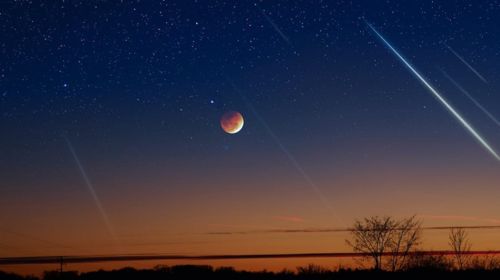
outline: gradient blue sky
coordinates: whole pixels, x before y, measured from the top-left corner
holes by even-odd
[[[184,1],[107,3],[88,1],[54,2],[1,2],[0,7],[0,131],[0,216],[1,256],[130,253],[232,253],[345,251],[344,237],[324,235],[320,238],[311,235],[208,236],[206,232],[256,229],[347,227],[357,218],[373,215],[409,216],[417,213],[427,225],[497,224],[500,217],[500,163],[489,154],[370,31],[364,20],[371,22],[496,149],[500,149],[500,127],[441,73],[445,71],[495,117],[500,117],[499,50],[499,1],[298,1]],[[230,109],[243,113],[245,125],[239,134],[228,135],[219,128],[219,118]],[[481,233],[489,237],[477,238],[478,247],[488,248],[498,240],[495,234]],[[64,137],[69,140],[91,184],[87,185]],[[445,238],[429,236],[428,248],[447,247]],[[450,47],[487,81],[482,79],[446,47]],[[103,212],[89,190],[93,187]],[[109,219],[109,229],[102,214]]]

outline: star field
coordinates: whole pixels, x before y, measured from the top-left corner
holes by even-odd
[[[99,243],[112,243],[87,186],[91,185],[122,246],[118,252],[173,252],[196,251],[214,253],[224,241],[202,235],[206,231],[227,231],[227,227],[287,227],[270,216],[300,217],[308,227],[320,227],[374,213],[464,215],[493,217],[500,210],[495,202],[500,198],[498,164],[373,34],[365,22],[372,24],[485,137],[495,150],[500,150],[500,131],[492,116],[500,119],[500,32],[500,1],[199,1],[1,1],[0,11],[0,224],[19,232],[39,232],[41,239],[60,240],[76,249],[54,248],[49,253],[81,254],[85,248],[101,254]],[[220,128],[219,119],[228,111],[241,112],[246,123],[239,133],[230,136]],[[132,236],[148,236],[150,242],[183,242],[189,246],[132,247]],[[24,247],[18,236],[9,255],[45,253],[43,246]],[[444,75],[444,70],[484,108],[479,108]],[[224,253],[247,249],[236,246],[245,242],[220,247]],[[256,250],[267,250],[270,240],[257,240]],[[308,252],[306,241],[290,248]]]

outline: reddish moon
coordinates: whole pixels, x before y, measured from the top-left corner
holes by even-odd
[[[220,124],[222,129],[227,133],[232,134],[238,133],[242,128],[244,124],[244,120],[242,115],[238,112],[234,111],[231,111],[224,113],[220,120]]]

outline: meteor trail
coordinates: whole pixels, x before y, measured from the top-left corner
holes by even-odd
[[[488,81],[474,68],[462,57],[455,51],[449,46],[446,43],[445,45],[455,56],[471,70],[475,75],[485,83],[488,83]]]
[[[492,114],[485,108],[474,98],[470,95],[468,91],[466,90],[457,82],[450,76],[449,77],[448,73],[441,69],[440,69],[444,76],[460,91],[467,97],[487,116],[498,126],[500,126],[500,121]]]
[[[264,11],[265,10],[261,10],[262,13],[264,17],[275,30],[282,38],[284,41],[290,45],[291,45],[291,43],[288,38],[274,22]]]
[[[478,142],[496,159],[500,162],[500,156],[496,152],[482,137],[446,100],[442,97],[440,93],[433,88],[427,81],[406,59],[384,38],[370,23],[366,22],[368,26],[377,36],[392,52],[425,86],[457,120],[461,123]]]
[[[334,208],[330,205],[322,191],[315,183],[302,167],[293,155],[284,145],[265,120],[257,111],[253,105],[232,81],[229,80],[233,88],[241,97],[249,108],[267,131],[268,133],[284,154],[285,154],[289,161],[293,166],[299,173],[307,184],[314,192],[319,199],[320,199],[323,206],[332,212],[334,216],[341,224],[345,224],[343,220],[335,214]]]
[[[116,235],[112,227],[108,217],[105,211],[90,180],[86,173],[85,169],[81,163],[77,154],[73,146],[68,137],[63,136],[71,153],[80,172],[88,189],[91,194],[98,209],[106,226],[109,233],[114,239]]]

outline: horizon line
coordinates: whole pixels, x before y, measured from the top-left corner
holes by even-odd
[[[122,261],[137,261],[160,260],[213,260],[236,259],[268,259],[291,258],[344,258],[363,257],[372,256],[368,253],[342,252],[327,252],[325,253],[294,253],[272,254],[243,254],[207,255],[175,255],[163,254],[111,255],[67,256],[10,257],[0,258],[0,265],[20,265],[35,264],[88,263]],[[457,252],[450,250],[431,250],[427,251],[416,251],[407,253],[406,255],[413,256],[418,256],[422,255],[429,256],[442,256],[455,255]],[[500,250],[479,250],[462,252],[460,254],[469,255],[500,255]],[[401,252],[395,254],[391,252],[383,252],[381,256],[405,255]]]
[[[259,230],[237,231],[217,231],[207,232],[204,234],[213,235],[219,235],[256,234],[263,233],[261,234],[274,233],[320,233],[343,232],[350,232],[353,230],[350,228],[303,228],[299,229],[275,229]],[[435,226],[421,227],[422,230],[439,230],[462,229],[500,229],[500,225],[480,225],[476,226]]]

